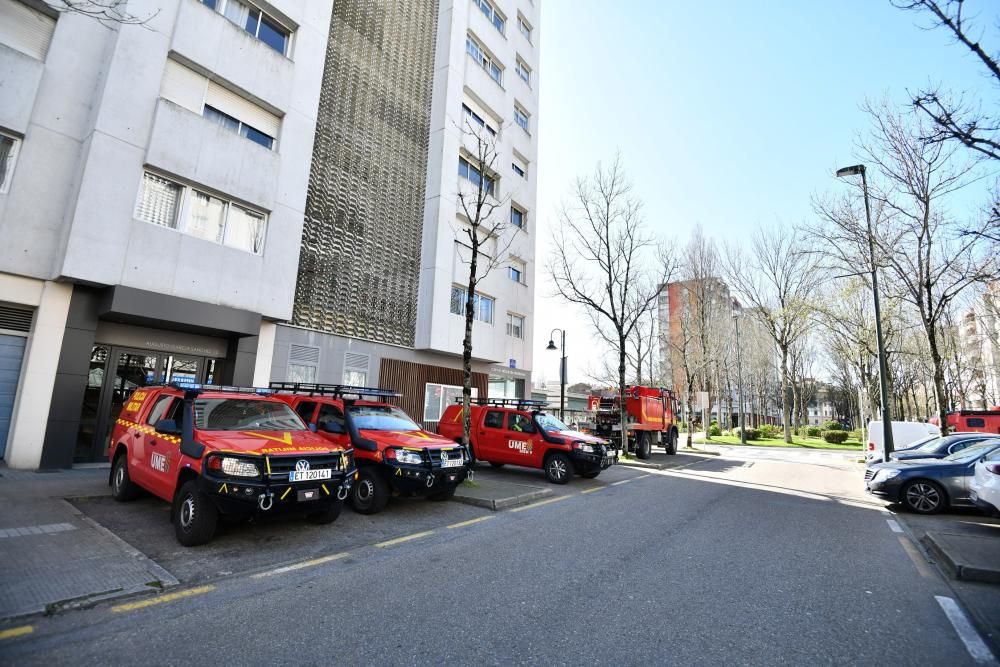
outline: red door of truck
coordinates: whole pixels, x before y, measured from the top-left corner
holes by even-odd
[[[507,451],[504,423],[505,412],[498,410],[486,410],[481,422],[473,427],[479,430],[474,440],[476,457],[493,463],[510,463]]]

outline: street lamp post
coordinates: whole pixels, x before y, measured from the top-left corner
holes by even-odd
[[[744,401],[741,366],[741,349],[739,337],[739,327],[738,323],[739,319],[738,315],[735,311],[732,315],[735,327],[735,336],[737,348],[738,393],[739,395],[739,416],[740,436],[741,444],[746,446],[745,420],[744,417]]]
[[[837,177],[860,175],[862,180],[871,268],[871,274],[879,367],[881,411],[881,416],[883,431],[884,460],[888,462],[890,453],[894,452],[890,406],[888,398],[888,376],[884,341],[881,322],[879,293],[873,231],[871,222],[870,209],[865,166],[861,164],[836,170]]]
[[[545,350],[554,351],[558,349],[554,342],[554,336],[555,332],[559,332],[561,349],[560,372],[560,420],[565,422],[565,417],[564,413],[565,407],[566,362],[565,331],[556,327],[550,334],[550,340]]]

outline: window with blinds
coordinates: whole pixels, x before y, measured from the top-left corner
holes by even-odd
[[[136,211],[136,217],[147,222],[171,228],[176,228],[179,208],[181,198],[182,186],[152,173],[145,172]]]
[[[280,128],[280,118],[233,91],[172,59],[168,58],[161,87],[161,97],[200,115],[271,150]]]
[[[343,384],[353,386],[366,386],[368,381],[369,355],[365,354],[346,352],[344,359]]]
[[[0,43],[41,61],[45,60],[57,20],[14,0],[0,0]]]

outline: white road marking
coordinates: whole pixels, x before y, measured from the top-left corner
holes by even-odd
[[[998,665],[997,660],[964,613],[958,605],[952,598],[943,596],[934,596],[948,618],[973,660],[979,665]]]
[[[621,480],[610,484],[609,486],[615,486],[624,484],[629,482],[633,480],[631,479],[624,479],[626,480]]]
[[[347,557],[349,554],[345,552],[321,557],[281,567],[251,575],[251,578],[262,578],[310,567]]]
[[[886,519],[887,523],[892,532],[897,533],[904,533],[898,522],[892,519]]]
[[[75,530],[77,527],[69,523],[60,523],[56,524],[50,524],[11,528],[0,529],[0,538],[15,537],[33,535],[49,534],[71,530]]]

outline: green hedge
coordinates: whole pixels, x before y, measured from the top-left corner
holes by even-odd
[[[807,427],[806,432],[807,436],[815,438],[821,437],[823,430],[821,427],[815,426]]]
[[[849,433],[843,430],[828,430],[823,432],[822,437],[827,443],[834,444],[842,444],[848,439]]]
[[[755,441],[761,439],[761,432],[759,429],[751,428],[746,428],[746,441]],[[740,436],[741,429],[737,428],[733,430],[733,434],[736,438]]]
[[[838,422],[834,421],[828,421],[824,423],[823,428],[826,431],[844,431],[843,425]]]
[[[780,430],[778,426],[771,424],[762,424],[759,429],[760,435],[764,438],[771,439],[775,438],[779,436]]]
[[[713,422],[709,428],[708,435],[711,437],[717,436],[721,436],[721,430],[717,423]]]

